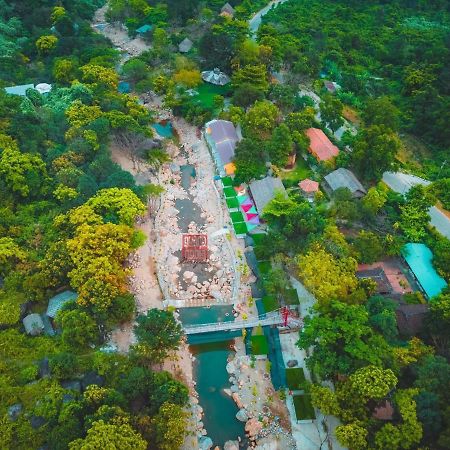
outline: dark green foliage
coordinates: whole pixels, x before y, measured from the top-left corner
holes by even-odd
[[[371,325],[385,337],[387,341],[391,342],[396,338],[398,334],[395,310],[396,310],[397,306],[392,300],[379,296],[373,296],[368,299],[366,306],[369,316],[369,321]]]
[[[50,359],[50,367],[52,375],[56,378],[62,380],[67,379],[74,376],[77,372],[78,366],[77,358],[71,353],[64,352],[53,355]]]
[[[141,346],[137,346],[136,353],[141,356],[148,358],[155,362],[160,362],[171,352],[179,348],[182,331],[180,324],[175,319],[171,312],[157,309],[149,309],[145,315],[141,315],[137,317],[137,324],[135,328],[135,334]],[[142,345],[144,348],[141,354],[141,350]]]

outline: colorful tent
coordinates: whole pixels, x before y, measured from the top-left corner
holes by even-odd
[[[237,198],[240,205],[241,205],[245,202],[250,200],[249,199],[247,196],[243,195],[239,195],[235,198]]]
[[[245,219],[246,221],[250,221],[252,219],[259,216],[257,215],[259,214],[250,213],[246,213],[245,215]]]
[[[252,204],[252,207],[246,211],[246,214],[252,214],[256,215],[258,214],[256,209]]]
[[[255,215],[257,216],[250,218],[252,219],[249,219],[247,223],[249,224],[258,225],[260,224],[259,216]]]
[[[249,201],[250,202],[246,202],[242,204],[241,203],[241,207],[244,212],[247,212],[253,208],[253,204]]]

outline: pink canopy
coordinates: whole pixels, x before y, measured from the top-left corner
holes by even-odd
[[[250,221],[252,219],[259,216],[257,215],[259,214],[251,213],[247,213],[245,215],[246,217],[246,221]]]
[[[242,204],[241,207],[244,212],[245,212],[249,211],[252,207],[253,206],[250,202],[250,204]]]
[[[259,225],[260,223],[259,216],[256,216],[247,221],[248,224]]]

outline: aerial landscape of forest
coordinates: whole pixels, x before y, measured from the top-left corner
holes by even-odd
[[[242,450],[444,450],[450,448],[450,72],[450,1],[444,0],[102,0],[0,0],[0,450]]]

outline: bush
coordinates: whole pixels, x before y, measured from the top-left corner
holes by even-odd
[[[78,367],[77,359],[73,354],[64,352],[53,355],[49,360],[51,372],[54,377],[58,379],[67,379],[73,377],[77,373]]]

